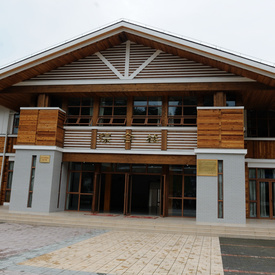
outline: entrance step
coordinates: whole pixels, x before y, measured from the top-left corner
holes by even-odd
[[[0,206],[0,222],[21,223],[36,225],[59,226],[108,229],[119,230],[145,231],[165,233],[176,233],[197,235],[212,236],[234,237],[249,238],[271,239],[275,239],[275,221],[269,220],[247,220],[246,225],[239,225],[203,224],[199,224],[192,218],[171,218],[173,217],[164,218],[158,217],[153,219],[149,219],[145,217],[128,218],[122,215],[106,216],[96,216],[85,213],[64,211],[46,214],[34,213],[9,212],[7,208]]]

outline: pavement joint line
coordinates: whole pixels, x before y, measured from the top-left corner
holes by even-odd
[[[265,259],[275,259],[275,257],[267,256],[261,256],[249,255],[245,255],[235,254],[237,255],[233,254],[222,254],[222,256],[229,257],[241,257],[250,258]]]

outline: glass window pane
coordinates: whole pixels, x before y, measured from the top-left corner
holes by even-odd
[[[256,200],[256,181],[252,180],[250,180],[249,183],[249,199],[252,200]]]
[[[169,197],[176,197],[181,198],[182,196],[182,176],[180,175],[174,175],[169,177]]]
[[[79,162],[71,162],[70,164],[70,168],[68,169],[75,171],[81,171],[81,163]]]
[[[80,106],[80,98],[69,98],[68,101],[68,106]]]
[[[168,215],[171,216],[182,216],[182,200],[180,199],[169,199],[168,202]]]
[[[218,218],[223,218],[223,202],[218,202]]]
[[[257,215],[257,206],[256,202],[252,202],[251,204],[250,202],[250,217],[256,217]]]
[[[184,197],[194,197],[195,199],[196,195],[196,177],[194,176],[184,176]]]
[[[182,108],[180,107],[169,107],[168,110],[168,114],[169,116],[182,115]]]
[[[6,188],[9,189],[11,189],[12,185],[12,180],[13,172],[8,172],[8,176]]]
[[[162,98],[160,97],[149,97],[149,105],[152,106],[161,106],[162,104]]]
[[[218,184],[219,188],[218,197],[219,200],[223,200],[223,177],[222,175],[218,175]]]
[[[113,98],[111,97],[103,97],[105,98],[101,98],[100,103],[101,106],[112,106],[113,104]]]
[[[223,161],[219,160],[218,163],[218,173],[223,173]]]
[[[146,115],[146,113],[147,107],[134,107],[133,111],[133,115]]]
[[[197,114],[197,110],[196,107],[184,107],[184,115],[196,115]]]
[[[82,107],[81,110],[81,115],[83,115],[92,116],[93,114],[93,108],[91,107]]]
[[[82,98],[82,106],[93,106],[93,99],[91,98]]]
[[[189,166],[190,165],[185,165],[184,168],[184,174],[189,174],[196,175],[196,166],[193,165]]]
[[[112,107],[101,107],[100,110],[100,115],[107,116],[105,115],[111,116],[112,114]]]
[[[111,163],[102,163],[101,166],[101,171],[108,172],[114,171],[113,170],[113,168]]]
[[[181,106],[182,104],[182,97],[169,97],[169,106]]]
[[[8,170],[13,170],[14,166],[14,161],[9,161],[9,165]]]
[[[71,172],[70,174],[68,188],[68,192],[79,192],[79,186],[80,172]]]
[[[31,207],[32,205],[32,193],[29,193],[28,202],[27,207]]]
[[[67,210],[78,210],[78,203],[79,195],[77,194],[67,194],[66,209]]]
[[[134,106],[146,106],[147,104],[147,97],[134,97]]]
[[[183,103],[185,104],[183,105],[197,105],[197,98],[195,97],[184,97]]]
[[[94,168],[94,163],[84,162],[82,165],[82,170],[85,171],[94,171],[95,167]]]
[[[161,107],[148,107],[148,115],[159,115],[160,116],[162,111]]]
[[[93,180],[94,174],[90,172],[84,172],[82,173],[81,188],[81,193],[92,193],[93,191]]]
[[[260,182],[260,216],[263,217],[269,217],[270,213],[269,202],[269,182]]]
[[[10,202],[10,198],[11,192],[10,191],[6,191],[5,198],[5,202]]]
[[[32,161],[32,167],[35,167],[36,165],[36,156],[33,156]]]
[[[114,107],[114,115],[126,115],[127,112],[127,108],[125,107]]]
[[[127,98],[115,98],[114,101],[114,105],[117,106],[126,106],[127,104]]]
[[[250,167],[249,172],[249,178],[256,178],[256,169],[253,168],[252,170]]]
[[[272,198],[273,206],[272,204],[273,212],[273,219],[275,216],[275,182],[272,182]]]
[[[90,195],[81,195],[80,198],[80,203],[79,210],[82,211],[91,211],[92,205],[93,196],[92,195],[88,196]]]
[[[130,164],[124,164],[118,163],[117,166],[117,172],[121,172],[119,171],[124,172],[130,171]]]
[[[146,173],[146,165],[144,164],[132,164],[132,172],[135,173]]]
[[[162,173],[162,166],[160,165],[148,165],[148,173],[160,173],[158,174]]]
[[[171,171],[179,173],[183,172],[183,166],[181,165],[170,165],[169,167],[169,171]]]
[[[184,202],[183,211],[183,216],[188,217],[196,217],[196,200],[186,200],[185,198]]]
[[[80,111],[80,107],[69,107],[68,110],[68,115],[76,115],[74,116],[79,115]]]

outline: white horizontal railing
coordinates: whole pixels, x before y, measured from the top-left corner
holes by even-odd
[[[197,148],[197,127],[124,127],[116,126],[118,127],[93,126],[89,127],[77,126],[64,126],[65,133],[64,138],[64,148],[79,149],[94,149],[99,150],[103,149],[114,150],[125,150],[126,148],[132,150],[150,150],[159,151],[164,150],[168,151],[177,150],[192,150]]]

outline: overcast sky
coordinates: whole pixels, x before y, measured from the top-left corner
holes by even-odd
[[[18,60],[47,48],[106,25],[123,18],[175,34],[247,56],[266,61],[275,65],[275,0],[0,0],[0,67],[12,62]]]

